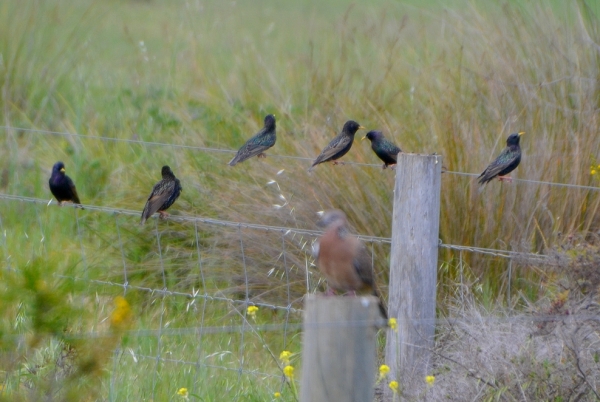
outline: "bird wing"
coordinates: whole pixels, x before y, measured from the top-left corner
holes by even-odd
[[[144,209],[142,213],[142,224],[150,217],[160,209],[169,198],[176,183],[173,181],[166,181],[162,180],[154,186],[152,191],[146,202]]]
[[[402,152],[400,148],[392,143],[392,142],[385,140],[384,145],[384,149],[391,155],[395,156],[399,153]]]
[[[510,147],[506,147],[501,153],[482,173],[479,177],[480,178],[479,182],[482,183],[490,180],[499,174],[508,167],[520,158],[520,153],[518,149],[511,149]]]
[[[382,316],[386,319],[388,318],[386,306],[380,293],[375,284],[374,278],[373,263],[371,256],[371,254],[363,243],[359,240],[355,238],[357,250],[357,254],[354,259],[353,264],[355,269],[366,288],[371,288],[371,293],[379,299],[378,306]]]
[[[275,144],[276,137],[268,133],[262,131],[257,134],[251,138],[240,148],[235,156],[229,163],[230,167],[236,164],[244,161],[254,156],[258,155],[271,147]]]
[[[368,287],[373,287],[373,267],[371,255],[364,244],[359,239],[354,238],[351,240],[355,241],[355,245],[357,252],[354,258],[353,263],[354,267],[362,282]]]
[[[76,187],[70,177],[66,176],[67,182],[72,193],[72,202],[76,204],[81,204],[78,194],[76,190]]]
[[[346,135],[340,134],[333,139],[323,150],[313,163],[313,166],[320,163],[327,161],[334,157],[341,151],[349,145],[353,140],[353,136],[351,137]]]

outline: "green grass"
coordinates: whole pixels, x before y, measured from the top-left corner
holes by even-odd
[[[380,128],[405,151],[441,154],[449,171],[479,173],[502,148],[509,133],[523,130],[523,161],[513,177],[596,186],[598,177],[590,175],[590,165],[600,159],[597,114],[600,101],[598,4],[591,2],[509,2],[498,5],[489,1],[415,2],[320,2],[308,0],[286,4],[270,0],[261,2],[93,1],[5,1],[0,3],[0,121],[6,126],[183,145],[235,149],[261,127],[264,114],[274,113],[278,120],[278,142],[269,153],[313,158],[350,117],[369,129]],[[265,350],[277,355],[284,346],[281,331],[245,332],[242,353],[239,332],[198,335],[185,334],[162,336],[159,349],[157,334],[135,335],[138,329],[197,327],[200,313],[206,328],[242,325],[244,306],[216,301],[188,306],[190,298],[133,290],[126,293],[135,315],[130,336],[72,339],[78,333],[108,333],[112,301],[123,289],[91,280],[123,284],[125,266],[131,286],[161,290],[164,280],[169,290],[186,293],[195,290],[242,301],[246,296],[239,232],[233,227],[160,221],[163,264],[158,256],[153,220],[141,229],[135,217],[85,211],[43,206],[2,200],[0,252],[3,261],[0,342],[5,391],[0,397],[10,400],[38,399],[53,392],[68,399],[81,392],[93,399],[128,400],[177,400],[176,389],[185,386],[205,400],[268,400],[281,386],[280,370]],[[52,163],[63,160],[85,204],[140,210],[164,163],[171,166],[185,188],[172,213],[314,230],[315,211],[335,207],[345,210],[358,233],[390,237],[394,172],[360,166],[319,166],[312,175],[307,174],[308,161],[270,157],[227,168],[231,154],[42,134],[2,128],[0,155],[0,192],[50,199],[47,183]],[[598,192],[522,183],[491,183],[481,192],[470,177],[443,175],[440,237],[445,243],[536,252],[552,248],[568,236],[599,230]],[[306,287],[311,237],[246,229],[242,231],[252,301],[299,307]],[[455,292],[461,273],[483,303],[489,306],[505,297],[507,260],[445,250],[441,252],[439,309]],[[97,388],[78,377],[57,381],[55,340],[75,344],[82,361],[94,362],[98,369],[73,371],[99,379]],[[544,293],[539,273],[525,265],[513,264],[513,303],[520,305]],[[276,376],[242,375],[233,370],[163,361],[155,373],[157,353],[162,357],[238,369],[243,355],[245,368]],[[384,289],[388,276],[389,246],[374,243],[379,281]],[[380,164],[365,143],[357,142],[345,160]],[[259,324],[284,324],[285,313],[260,309]],[[34,319],[45,314],[35,302],[41,297],[57,309],[47,322]],[[300,353],[299,331],[288,332],[285,347]],[[25,365],[34,359],[51,373],[23,373]],[[312,292],[323,285],[313,269],[308,278]],[[196,233],[200,250],[204,281],[197,260]],[[26,386],[25,377],[32,377],[37,386]],[[286,266],[282,259],[282,240],[285,245]],[[33,355],[46,349],[51,357]],[[294,400],[287,388],[283,399]]]

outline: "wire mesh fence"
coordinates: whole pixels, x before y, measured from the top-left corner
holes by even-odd
[[[173,371],[183,373],[191,392],[195,392],[209,381],[223,381],[224,399],[239,399],[241,395],[235,393],[236,384],[257,384],[274,394],[289,385],[282,373],[283,366],[278,356],[284,350],[300,351],[302,301],[305,294],[323,291],[326,285],[314,266],[312,244],[322,232],[304,228],[280,227],[248,222],[236,222],[204,217],[173,215],[168,220],[150,219],[144,227],[139,225],[139,211],[84,204],[84,210],[70,207],[59,208],[54,202],[35,198],[1,194],[4,213],[18,213],[29,222],[30,233],[16,233],[4,224],[3,212],[0,217],[4,269],[15,271],[21,268],[13,263],[12,253],[31,253],[51,262],[58,254],[69,256],[47,273],[56,280],[76,284],[78,303],[94,318],[85,324],[74,324],[69,338],[98,339],[97,346],[114,361],[110,367],[109,400],[121,400],[122,382],[131,381],[132,373],[148,372],[151,380],[140,383],[144,395],[154,400],[160,387],[171,386]],[[487,258],[507,260],[507,274],[502,278],[510,298],[511,271],[518,265],[553,265],[557,258],[533,253],[445,244],[440,241],[439,249],[459,253],[475,253]],[[123,332],[124,342],[117,344],[103,341],[112,337],[109,329],[114,297],[124,295],[133,309],[133,324]],[[391,238],[359,236],[371,250],[378,284],[387,283]],[[51,235],[57,231],[69,232],[69,244],[59,243]],[[453,316],[438,319],[438,324],[449,325],[465,319]],[[558,321],[567,319],[564,315],[550,315],[529,320]],[[596,320],[600,317],[588,314],[568,319]],[[523,320],[523,317],[489,317],[490,320]],[[381,286],[383,294],[387,294],[387,286]]]

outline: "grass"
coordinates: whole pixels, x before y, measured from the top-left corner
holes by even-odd
[[[313,158],[350,117],[369,129],[379,128],[406,152],[440,153],[449,171],[479,173],[502,148],[509,133],[524,130],[522,165],[513,173],[517,178],[597,186],[598,175],[590,175],[590,165],[600,163],[597,111],[600,104],[597,3],[582,1],[569,3],[464,1],[419,3],[304,1],[284,6],[275,1],[214,3],[162,1],[49,1],[42,3],[11,0],[0,3],[0,116],[5,147],[0,147],[0,192],[50,199],[46,183],[52,163],[63,160],[85,204],[140,210],[164,163],[171,166],[185,188],[172,213],[314,230],[315,211],[335,207],[344,209],[358,234],[390,237],[394,172],[360,166],[318,166],[312,176],[306,173],[310,161],[278,158],[274,154]],[[2,200],[0,251],[3,263],[0,344],[5,400],[29,400],[51,395],[67,399],[85,393],[90,399],[177,400],[177,387],[186,387],[204,400],[267,400],[282,387],[281,370],[266,350],[277,356],[283,347],[300,353],[299,331],[264,331],[220,333],[192,334],[182,330],[164,335],[122,331],[109,336],[77,338],[77,334],[114,334],[109,324],[114,296],[121,294],[124,277],[137,289],[126,293],[135,315],[130,330],[194,328],[200,315],[204,328],[248,325],[244,305],[212,300],[206,302],[141,290],[147,288],[187,293],[197,290],[212,296],[299,307],[303,293],[323,288],[319,275],[309,267],[312,236],[160,221],[161,260],[153,221],[139,228],[136,218]],[[481,192],[470,177],[443,175],[440,237],[445,243],[545,253],[569,237],[598,231],[600,199],[595,191],[516,182],[510,185],[493,182]],[[457,282],[468,284],[478,301],[489,308],[507,302],[506,260],[446,250],[441,251],[439,311],[450,313]],[[230,170],[226,165],[232,154],[25,132],[17,127],[201,147],[237,149],[261,124],[267,112],[278,118],[278,141],[266,161],[252,160]],[[514,264],[511,304],[522,307],[549,292],[537,267]],[[373,243],[379,283],[387,283],[389,246]],[[366,144],[357,142],[345,160],[380,164]],[[260,308],[258,323],[284,325],[285,312]],[[75,345],[75,370],[57,365],[63,345]],[[274,376],[238,373],[239,366]],[[98,378],[91,387],[83,378]],[[283,399],[293,400],[288,388]]]

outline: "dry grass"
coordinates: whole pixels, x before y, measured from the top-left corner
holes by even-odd
[[[2,128],[6,146],[0,149],[0,192],[50,198],[46,183],[51,165],[63,159],[84,203],[140,210],[163,164],[170,164],[185,190],[173,208],[175,213],[314,230],[315,211],[334,207],[344,209],[359,234],[390,237],[394,172],[373,167],[321,165],[308,175],[309,160],[279,159],[276,154],[313,158],[350,117],[370,129],[379,128],[406,152],[439,153],[450,171],[479,173],[502,148],[508,133],[523,130],[523,163],[513,174],[517,178],[597,186],[597,176],[590,176],[590,164],[599,162],[598,109],[600,102],[597,8],[589,2],[558,4],[535,3],[498,5],[485,1],[441,7],[374,2],[312,4],[308,1],[282,6],[274,1],[216,3],[160,1],[147,2],[51,1],[42,3],[12,0],[0,3],[0,118],[2,125],[146,141],[236,149],[259,128],[265,114],[274,113],[278,120],[278,141],[266,160],[252,160],[228,169],[229,154],[31,133]],[[516,182],[511,185],[492,182],[480,192],[472,179],[447,173],[443,178],[440,238],[446,243],[526,251],[552,251],[558,239],[598,231],[600,199],[595,191]],[[311,291],[318,288],[320,279],[310,268],[310,237],[242,230],[246,254],[241,258],[239,232],[202,224],[198,240],[207,277],[200,279],[193,224],[160,223],[167,273],[164,278],[170,290],[187,292],[202,286],[212,294],[244,299],[246,295],[244,260],[250,282],[247,294],[255,301],[297,305],[309,282]],[[155,288],[163,287],[162,269],[151,225],[139,229],[136,220],[84,212],[79,219],[84,234],[80,241],[71,210],[40,209],[6,202],[0,217],[5,236],[0,242],[0,254],[7,269],[24,266],[32,259],[52,257],[54,272],[122,283],[125,264],[132,285]],[[450,315],[460,275],[474,297],[491,309],[503,300],[507,285],[506,260],[444,250],[441,254],[439,310]],[[132,292],[129,296],[140,312],[140,328],[156,328],[165,310],[173,313],[172,326],[186,325],[185,307],[175,302],[160,310],[161,297]],[[513,305],[526,306],[546,291],[536,270],[517,269],[512,283]],[[85,299],[93,317],[81,323],[83,330],[106,315],[114,288],[99,286],[93,289],[73,289],[73,294],[101,295]],[[229,305],[212,308],[209,322],[214,325],[239,324],[236,309]],[[148,389],[170,398],[174,372],[168,371],[158,387],[150,379],[135,397],[148,398]],[[356,143],[344,160],[380,164],[365,143]],[[387,282],[389,251],[385,245],[374,244],[379,282]],[[222,378],[229,395],[270,395],[250,386],[236,390],[234,375]],[[10,329],[19,305],[5,307],[5,327]],[[232,338],[211,340],[217,349],[231,351]],[[184,340],[173,341],[170,349],[188,354]],[[151,356],[157,345],[146,338],[140,347]],[[463,341],[469,329],[456,328],[455,345]],[[265,339],[277,351],[280,339]],[[221,395],[215,386],[207,395]],[[130,379],[117,375],[120,385]]]

